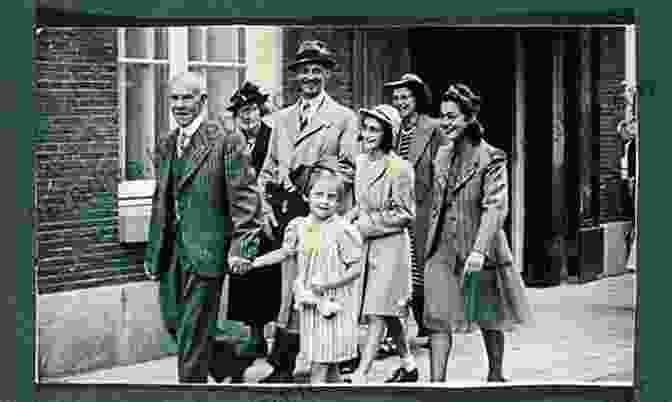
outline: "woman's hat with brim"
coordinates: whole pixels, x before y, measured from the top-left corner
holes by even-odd
[[[244,106],[253,103],[255,103],[261,106],[267,101],[269,95],[261,93],[260,88],[256,85],[248,81],[247,80],[240,89],[236,91],[230,99],[231,105],[226,109],[234,113]]]
[[[288,66],[289,70],[296,71],[299,66],[310,63],[320,64],[329,69],[334,69],[336,62],[332,54],[323,41],[317,40],[308,40],[301,43],[297,52],[296,55],[295,61]]]
[[[359,112],[362,117],[367,116],[373,117],[387,125],[391,127],[393,135],[396,137],[401,125],[401,118],[399,113],[397,109],[390,105],[386,104],[382,104],[377,106],[372,109],[367,109],[363,108],[359,109]]]
[[[420,77],[415,74],[411,73],[407,73],[402,75],[401,79],[397,81],[388,82],[384,84],[384,88],[391,89],[400,88],[405,87],[410,89],[416,97],[419,95],[424,97],[425,105],[431,105],[432,101],[432,95],[431,91],[429,87]]]

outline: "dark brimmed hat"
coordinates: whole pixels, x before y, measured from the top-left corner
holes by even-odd
[[[266,102],[269,96],[268,94],[262,94],[259,87],[247,80],[240,89],[236,91],[230,99],[231,105],[226,109],[234,113],[244,106],[253,103],[255,103],[261,106]]]
[[[384,84],[384,88],[392,89],[406,87],[410,89],[416,97],[420,96],[424,97],[424,103],[428,106],[432,104],[432,95],[431,91],[429,87],[418,75],[411,73],[407,73],[402,75],[401,79],[397,81],[388,82]]]
[[[289,70],[294,71],[301,65],[308,63],[314,63],[322,65],[329,69],[333,69],[337,63],[331,52],[327,47],[325,42],[318,40],[308,40],[301,43],[295,57],[295,61],[288,66]]]
[[[397,109],[390,105],[386,104],[382,104],[377,106],[372,109],[367,109],[363,108],[359,109],[360,117],[369,116],[373,117],[387,125],[391,127],[394,138],[395,139],[401,125],[401,118],[399,113]]]
[[[453,84],[442,94],[442,101],[446,101],[450,100],[454,101],[460,105],[460,107],[464,109],[463,112],[470,114],[475,114],[479,112],[481,108],[482,101],[481,97],[464,84],[458,83],[457,84]]]

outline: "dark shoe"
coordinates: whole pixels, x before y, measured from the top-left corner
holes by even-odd
[[[487,382],[497,382],[504,383],[509,382],[509,380],[500,375],[496,376],[493,376],[489,375],[487,379]]]
[[[405,368],[401,367],[394,372],[392,376],[385,381],[385,383],[398,383],[413,382],[417,382],[419,377],[419,372],[417,368],[411,371],[407,371]]]
[[[341,375],[345,375],[352,374],[356,369],[358,367],[361,360],[361,355],[357,354],[359,355],[355,358],[344,362],[339,365],[340,369],[340,373]]]
[[[292,376],[287,373],[282,373],[284,372],[274,369],[271,374],[263,379],[258,381],[260,383],[294,383]]]

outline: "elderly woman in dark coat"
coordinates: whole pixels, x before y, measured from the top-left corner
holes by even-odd
[[[229,277],[229,286],[226,317],[229,320],[240,321],[250,326],[252,334],[258,341],[256,351],[245,356],[237,356],[229,345],[217,343],[217,364],[223,377],[231,376],[231,383],[243,383],[243,375],[246,369],[253,364],[256,357],[264,357],[267,353],[267,347],[263,332],[264,325],[275,319],[279,311],[281,284],[281,272],[279,266],[271,266],[261,269],[253,270],[241,275],[233,275]],[[246,82],[230,99],[231,105],[226,109],[233,113],[233,128],[242,133],[247,142],[247,151],[251,156],[251,160],[257,177],[262,166],[267,152],[271,129],[263,120],[268,111],[267,101],[269,95],[263,94],[258,86],[250,82]],[[263,253],[279,247],[280,238],[272,239],[267,236],[262,236],[258,252]],[[261,296],[264,302],[259,302]]]
[[[509,208],[508,195],[507,154],[484,141],[482,128],[477,119],[482,99],[465,85],[459,84],[450,87],[443,95],[440,109],[442,134],[453,144],[439,149],[435,165],[434,199],[426,247],[425,294],[425,323],[430,331],[431,381],[445,381],[446,366],[452,344],[452,332],[469,331],[478,326],[482,333],[489,363],[488,382],[506,382],[502,370],[504,347],[504,330],[529,321],[531,314],[520,275],[514,267],[511,251],[503,227]],[[462,289],[467,273],[478,273],[478,296],[481,306],[490,308],[491,316],[466,317]]]

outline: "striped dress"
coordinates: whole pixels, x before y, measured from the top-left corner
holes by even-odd
[[[424,285],[423,277],[423,273],[417,263],[415,241],[415,234],[413,230],[409,230],[411,253],[411,262],[413,297],[421,297]],[[407,130],[401,129],[397,153],[404,159],[408,161],[408,155],[411,144],[414,138],[415,130],[416,125]]]
[[[311,281],[333,282],[344,276],[348,269],[356,269],[362,260],[363,242],[361,236],[355,227],[349,224],[340,216],[335,215],[323,222],[318,222],[309,217],[297,217],[289,223],[285,232],[284,247],[296,256],[299,271],[295,288],[310,289]],[[323,317],[315,306],[308,305],[295,306],[299,312],[300,332],[300,355],[309,363],[335,363],[351,360],[357,356],[358,337],[359,333],[358,316],[361,297],[360,278],[338,289],[328,290],[324,297],[329,297],[341,304],[342,308],[333,318],[327,319]]]

